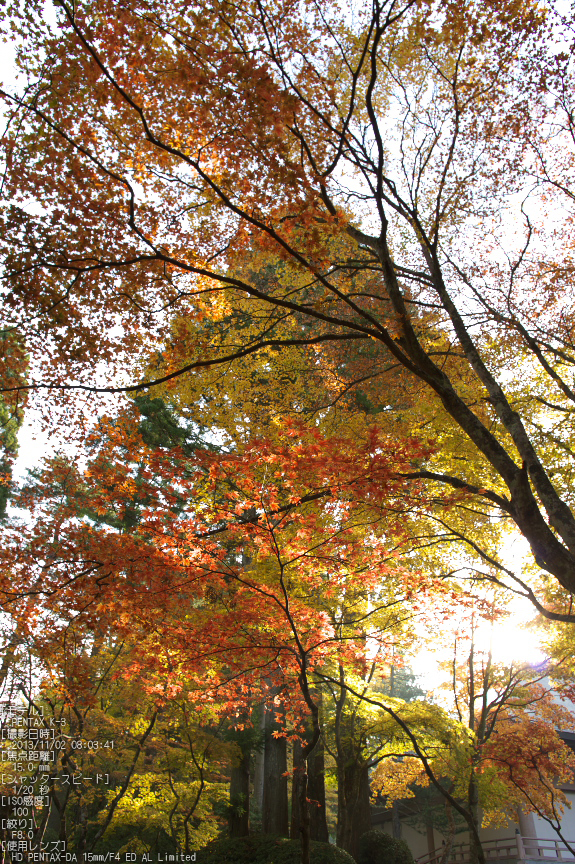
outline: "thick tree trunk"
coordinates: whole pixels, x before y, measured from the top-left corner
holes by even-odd
[[[327,824],[325,785],[325,754],[323,740],[320,738],[308,759],[308,784],[307,797],[312,802],[310,806],[310,839],[323,842],[329,842],[329,834]]]
[[[253,793],[251,803],[253,811],[251,815],[251,822],[253,827],[254,817],[261,828],[261,821],[263,806],[264,770],[264,761],[265,757],[263,745],[256,750],[254,760],[253,783]],[[257,709],[254,721],[263,734],[265,730],[265,705],[262,703]]]
[[[309,824],[310,840],[329,842],[329,836],[326,817],[324,750],[321,738],[308,758],[307,773],[307,798],[309,802]],[[302,750],[302,744],[297,740],[294,744],[293,756],[292,809],[290,831],[290,836],[294,839],[299,839],[301,835],[301,798],[302,776],[306,768]]]
[[[305,762],[302,751],[302,745],[300,741],[294,741],[293,746],[293,763],[292,784],[291,807],[290,838],[298,840],[301,839],[301,790],[303,777],[302,776],[305,770]]]
[[[262,833],[281,835],[279,836],[289,837],[288,802],[287,755],[286,738],[274,738],[272,733],[282,729],[274,720],[274,710],[266,708],[265,721],[264,774],[262,813]]]
[[[230,793],[229,831],[230,837],[243,837],[249,835],[250,776],[250,749],[242,749],[240,760],[231,768]]]
[[[337,845],[342,848],[356,858],[359,853],[359,837],[371,828],[371,820],[369,790],[369,780],[368,765],[351,762],[344,766],[342,771],[338,771],[338,816]]]

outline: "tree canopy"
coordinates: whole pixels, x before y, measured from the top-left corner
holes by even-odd
[[[537,682],[515,677],[511,688],[486,660],[482,693],[501,686],[507,699],[464,723],[456,702],[451,714],[413,706],[408,722],[383,683],[415,617],[433,634],[458,606],[484,615],[490,590],[499,609],[517,594],[557,628],[551,640],[567,687],[575,584],[575,515],[573,511],[573,203],[574,197],[573,18],[553,5],[523,0],[374,0],[349,8],[333,0],[250,0],[81,2],[11,0],[0,26],[17,53],[17,84],[0,89],[6,122],[0,236],[4,309],[0,372],[1,516],[10,490],[16,510],[4,518],[1,584],[7,636],[1,680],[24,687],[21,664],[27,651],[47,676],[40,688],[46,703],[96,711],[97,663],[121,649],[122,679],[140,681],[155,729],[175,722],[192,761],[198,798],[183,793],[167,737],[161,749],[168,775],[145,793],[175,802],[158,830],[187,849],[206,783],[193,743],[223,752],[218,723],[245,732],[259,702],[272,702],[284,717],[277,734],[302,747],[301,817],[304,863],[309,857],[308,764],[316,747],[332,752],[345,824],[345,776],[356,798],[383,747],[382,778],[394,763],[383,741],[412,750],[477,834],[479,789],[494,771],[510,801],[514,778],[524,790],[534,775],[505,763],[506,725],[540,722],[516,710],[522,686],[532,704]],[[53,456],[16,489],[9,473],[24,408],[77,448]],[[467,803],[461,804],[462,779],[454,762],[429,759],[412,729],[425,726],[428,710],[472,772]],[[550,761],[533,769],[551,777],[561,750],[550,706],[541,724]],[[210,710],[193,735],[184,732],[186,698],[201,691]],[[523,561],[508,561],[506,539],[521,534],[529,550]],[[539,810],[557,819],[547,780],[534,796]],[[113,810],[129,808],[131,771]],[[453,681],[466,677],[454,660]]]

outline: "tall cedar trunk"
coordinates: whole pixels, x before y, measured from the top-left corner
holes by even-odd
[[[233,765],[231,770],[230,791],[229,832],[231,837],[243,837],[249,835],[250,776],[250,750],[248,746],[241,749],[240,761]]]
[[[337,846],[347,851],[356,859],[359,853],[359,837],[371,828],[371,822],[368,765],[353,761],[343,766],[343,770],[338,771],[338,811]]]
[[[302,746],[301,742],[296,740],[293,744],[293,763],[292,786],[291,807],[290,838],[296,840],[301,839],[301,798],[302,776],[305,770],[305,761],[303,757]]]
[[[311,802],[309,806],[309,826],[310,840],[329,842],[329,836],[326,817],[324,751],[323,743],[321,738],[308,758],[307,775],[307,799]],[[302,775],[305,770],[305,766],[301,742],[295,741],[293,752],[292,809],[290,831],[290,836],[294,839],[299,839],[301,835],[301,813]]]
[[[264,774],[262,813],[262,832],[268,834],[276,834],[285,837],[289,837],[288,802],[287,755],[287,744],[285,738],[273,738],[273,732],[280,731],[282,727],[275,722],[273,709],[266,708],[265,717]]]
[[[258,822],[260,822],[263,808],[264,768],[265,755],[264,749],[261,745],[255,752],[253,778],[253,793],[251,802],[254,813],[252,813],[252,825],[255,817]],[[258,706],[254,720],[259,730],[264,734],[265,728],[265,706],[263,703]]]
[[[308,788],[307,795],[312,803],[310,809],[310,839],[328,843],[329,837],[327,822],[325,784],[325,754],[323,741],[321,737],[308,758]]]

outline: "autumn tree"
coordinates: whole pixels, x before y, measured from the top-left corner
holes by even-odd
[[[317,696],[314,692],[314,670],[336,655],[338,665],[363,668],[374,645],[384,658],[389,631],[400,626],[406,608],[425,603],[428,592],[443,593],[446,585],[401,565],[401,550],[410,537],[396,512],[399,504],[415,518],[429,506],[424,492],[402,478],[405,468],[428,453],[429,443],[389,437],[372,426],[365,440],[346,435],[328,436],[295,420],[270,440],[259,438],[231,451],[213,444],[202,446],[197,432],[180,424],[162,401],[139,399],[132,409],[115,418],[103,418],[89,437],[81,468],[58,456],[33,476],[16,503],[30,512],[28,523],[16,522],[5,543],[5,606],[34,633],[39,621],[45,629],[36,639],[36,653],[47,660],[65,646],[67,629],[82,626],[97,641],[106,637],[123,646],[127,675],[138,678],[151,697],[172,699],[180,692],[209,699],[221,717],[227,717],[239,742],[254,702],[278,693],[288,715],[282,730],[301,741],[300,816],[303,846],[310,841],[306,762],[321,734]],[[69,662],[79,670],[80,659],[74,657]]]
[[[13,0],[2,26],[16,45],[20,83],[3,91],[6,110],[3,228],[4,325],[30,357],[29,383],[14,377],[10,359],[15,344],[5,341],[3,397],[19,406],[25,392],[35,394],[47,420],[67,423],[71,393],[155,392],[178,381],[201,393],[203,374],[234,380],[239,396],[245,357],[263,357],[258,410],[262,424],[270,417],[263,404],[271,377],[284,392],[293,385],[273,353],[305,351],[310,386],[322,388],[331,404],[352,399],[362,411],[394,416],[393,444],[423,430],[441,446],[400,455],[390,472],[370,463],[353,428],[343,444],[372,496],[383,495],[400,479],[444,508],[424,512],[418,555],[457,542],[462,550],[451,569],[442,555],[430,571],[493,581],[527,597],[547,619],[572,623],[575,543],[571,474],[572,263],[572,21],[528,0],[491,3],[376,0],[349,13],[333,2],[257,0],[244,4],[176,2],[168,8],[150,0],[69,4],[60,0],[50,21],[40,0]],[[240,630],[230,604],[268,620],[269,605],[285,613],[289,605],[266,582],[278,577],[276,508],[289,525],[286,544],[296,543],[298,512],[313,518],[308,541],[329,530],[319,504],[291,505],[334,486],[313,473],[320,464],[308,441],[303,447],[314,484],[295,492],[283,475],[258,517],[254,441],[241,491],[228,483],[240,461],[202,462],[194,490],[205,509],[193,512],[186,532],[226,532],[202,539],[199,566],[182,538],[166,530],[183,519],[182,492],[193,485],[182,461],[177,483],[158,482],[116,457],[92,465],[102,483],[83,502],[103,522],[79,520],[69,500],[85,494],[86,478],[63,461],[46,481],[68,490],[48,520],[23,529],[24,547],[6,543],[4,591],[25,636],[33,625],[36,597],[53,623],[71,613],[79,590],[85,597],[87,626],[96,628],[96,611],[128,628],[126,615],[161,623],[147,643],[170,682],[177,677],[161,639],[190,657],[180,595],[189,590],[196,642],[231,681],[250,651],[266,665],[273,648],[289,643],[291,681],[300,676],[311,646],[324,643],[309,621],[316,610],[299,582],[297,627]],[[219,623],[229,628],[231,665],[219,664],[207,636],[208,599],[229,604]],[[494,538],[498,526],[520,531],[532,552],[524,573],[508,564]],[[331,432],[320,439],[324,455],[351,483],[352,463],[336,460]],[[244,578],[237,560],[247,543],[259,568]],[[218,489],[210,511],[206,495],[211,475]],[[392,527],[406,511],[396,495]],[[270,434],[266,456],[281,458]],[[305,577],[320,585],[316,561]],[[298,398],[284,399],[294,414],[302,408]],[[110,436],[124,437],[111,421]]]
[[[13,707],[19,705],[32,720],[33,726],[49,745],[50,760],[45,774],[36,762],[26,761],[26,750],[20,750],[23,783],[32,796],[34,819],[32,826],[34,844],[64,841],[80,861],[89,853],[112,850],[153,854],[198,849],[215,836],[220,826],[212,811],[227,795],[226,763],[229,759],[231,746],[218,733],[218,718],[208,705],[201,706],[181,696],[170,698],[159,677],[155,693],[152,688],[153,670],[148,670],[147,693],[129,673],[129,653],[124,642],[115,643],[112,638],[97,638],[71,623],[60,634],[60,645],[54,644],[51,651],[38,635],[30,650],[40,682],[21,683],[10,701]],[[12,796],[12,786],[2,783],[3,795]],[[9,749],[17,745],[6,739],[1,747]]]
[[[0,402],[0,519],[5,518],[9,497],[12,478],[12,466],[18,451],[18,432],[23,422],[25,405],[27,401],[27,393],[20,394],[17,389],[9,393],[5,394]],[[10,378],[14,383],[25,383],[28,363],[25,346],[18,334],[9,329],[1,331],[2,349],[2,376],[7,382]]]
[[[62,396],[72,387],[85,391],[147,390],[157,381],[228,364],[264,349],[302,345],[333,350],[346,387],[366,399],[353,359],[362,353],[370,375],[385,381],[389,358],[435,400],[437,421],[446,439],[466,441],[460,457],[451,448],[409,476],[476,495],[478,506],[522,532],[543,580],[553,579],[571,593],[575,539],[569,484],[561,480],[571,455],[566,421],[571,412],[570,210],[572,157],[557,161],[557,146],[573,153],[568,91],[573,61],[552,46],[571,32],[550,9],[517,0],[494,4],[366,3],[350,21],[335,4],[277,2],[180,4],[168,11],[151,2],[56,4],[55,20],[45,21],[41,3],[23,0],[11,4],[5,31],[16,43],[22,87],[5,93],[7,117],[5,190],[11,197],[3,222],[6,319],[35,359],[30,387]],[[476,575],[503,582],[543,607],[528,583],[489,549],[478,546]],[[241,265],[247,252],[278,255],[284,262],[283,277],[265,282]],[[159,347],[157,371],[140,379],[142,334],[147,347]],[[96,385],[92,371],[99,362],[122,380]],[[571,614],[553,597],[542,611],[552,618]],[[171,329],[173,313],[190,324],[186,332]],[[5,380],[5,393],[24,392],[20,384]]]
[[[398,679],[401,675],[397,653],[397,644],[410,644],[414,652],[418,641],[413,631],[414,620],[424,631],[426,618],[435,616],[448,607],[451,599],[437,590],[428,593],[424,584],[414,579],[415,596],[411,596],[408,603],[401,602],[395,585],[388,580],[369,596],[350,583],[335,603],[327,605],[338,640],[343,644],[354,634],[348,623],[354,624],[357,618],[363,619],[366,625],[363,635],[362,663],[350,664],[344,654],[330,659],[317,670],[316,677],[322,693],[323,727],[322,733],[324,748],[332,763],[337,785],[337,845],[358,858],[360,836],[371,828],[371,801],[370,776],[373,768],[393,751],[397,730],[385,715],[365,701],[364,697],[377,697],[390,691],[392,698],[399,695]],[[348,684],[355,689],[355,696],[348,689]]]
[[[503,664],[494,657],[491,648],[477,643],[478,622],[493,619],[494,612],[484,608],[470,613],[471,621],[460,621],[459,631],[454,630],[451,659],[444,662],[446,680],[442,688],[446,697],[433,706],[422,702],[403,708],[393,705],[387,707],[415,748],[415,755],[400,758],[399,765],[392,760],[381,762],[374,772],[374,784],[383,789],[391,801],[415,795],[414,786],[427,787],[431,784],[445,799],[452,826],[447,841],[450,848],[455,828],[454,815],[463,816],[469,829],[470,854],[473,861],[485,860],[478,833],[482,825],[504,825],[515,819],[518,810],[537,813],[551,825],[562,840],[561,815],[568,802],[559,785],[570,781],[575,765],[572,752],[561,739],[558,730],[572,727],[573,712],[558,700],[547,679],[548,665],[537,668],[524,663]]]

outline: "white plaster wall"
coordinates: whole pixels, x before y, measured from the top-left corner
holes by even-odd
[[[571,804],[571,808],[566,808],[561,819],[561,832],[568,841],[575,841],[575,792],[565,792],[566,795]],[[559,839],[551,826],[542,818],[534,814],[533,819],[536,830],[536,838]]]

